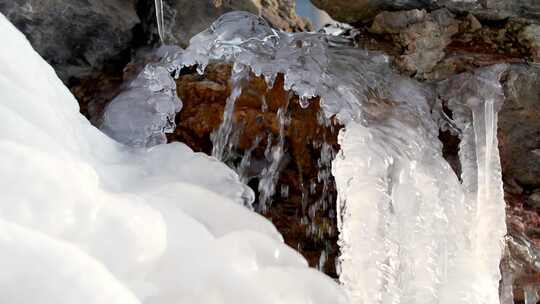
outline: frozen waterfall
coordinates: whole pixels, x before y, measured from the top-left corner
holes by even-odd
[[[172,51],[160,62],[148,65],[106,109],[102,130],[123,145],[109,139],[80,116],[74,99],[45,62],[31,48],[22,35],[0,14],[0,34],[12,43],[1,48],[0,113],[2,166],[0,217],[0,289],[0,302],[72,304],[75,298],[85,297],[88,303],[226,303],[499,304],[500,261],[506,232],[505,213],[497,139],[497,112],[504,99],[499,81],[507,66],[499,65],[459,75],[437,84],[423,84],[393,72],[386,54],[353,48],[347,39],[318,33],[285,33],[271,28],[263,18],[244,12],[231,12],[220,17],[212,26],[191,39],[189,48]],[[284,75],[284,87],[299,96],[302,108],[309,107],[311,98],[318,95],[326,119],[334,116],[345,126],[338,137],[341,148],[331,165],[338,186],[340,286],[319,272],[307,268],[305,259],[286,245],[272,224],[244,206],[253,202],[253,195],[237,174],[215,159],[193,152],[183,144],[167,144],[164,133],[174,129],[174,116],[181,108],[174,81],[184,66],[196,66],[200,74],[211,61],[234,63],[233,87],[221,127],[214,134],[214,156],[222,159],[235,141],[231,133],[231,113],[248,74],[262,76],[271,87],[278,74]],[[442,145],[437,136],[440,128],[451,128],[460,138],[461,177],[456,174],[442,156]],[[270,197],[275,191],[276,170],[283,153],[283,137],[268,147],[268,161],[261,193]],[[42,284],[50,278],[73,288],[69,298],[53,284]],[[280,111],[280,132],[287,123],[287,112]],[[161,37],[163,29],[162,10],[156,10]],[[452,118],[443,117],[443,106],[452,111]],[[28,80],[27,70],[32,70],[38,78]]]
[[[354,303],[407,303],[412,304],[499,303],[500,262],[506,229],[500,165],[496,138],[497,112],[503,100],[500,78],[507,66],[501,65],[483,69],[474,74],[462,74],[432,88],[394,73],[385,55],[349,47],[342,38],[310,33],[287,34],[270,28],[263,19],[246,13],[230,13],[221,17],[208,29],[193,38],[188,48],[169,59],[171,70],[196,64],[201,72],[211,60],[224,60],[242,66],[248,66],[255,75],[262,75],[271,85],[279,72],[285,76],[285,88],[294,91],[306,108],[308,98],[319,95],[326,117],[336,115],[345,126],[340,137],[341,150],[333,165],[332,171],[338,185],[341,268],[340,280]],[[442,104],[453,110],[455,127],[461,138],[460,156],[463,170],[459,178],[442,156],[441,144],[437,138],[439,128],[442,127]]]

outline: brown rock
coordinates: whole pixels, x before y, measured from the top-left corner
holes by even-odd
[[[335,219],[335,204],[336,192],[333,178],[323,192],[323,184],[318,181],[319,163],[322,142],[332,145],[337,150],[337,134],[341,126],[332,123],[326,127],[318,123],[320,109],[318,99],[311,100],[311,105],[305,110],[298,105],[298,97],[283,89],[283,77],[279,76],[271,90],[262,78],[252,75],[243,88],[241,96],[237,99],[233,116],[234,129],[239,130],[239,138],[235,152],[239,156],[228,161],[229,165],[235,167],[246,150],[254,147],[251,166],[247,171],[253,176],[260,174],[262,168],[260,164],[265,162],[264,153],[268,136],[277,138],[279,131],[277,112],[279,108],[286,108],[290,117],[290,123],[285,130],[285,154],[273,203],[264,215],[272,221],[283,235],[287,244],[301,252],[307,259],[311,266],[317,266],[323,249],[329,256],[324,271],[331,275],[336,276],[334,261],[338,251],[337,244],[337,231]],[[230,76],[232,67],[228,64],[217,63],[208,65],[203,76],[192,71],[182,74],[177,82],[177,92],[183,103],[183,108],[176,118],[177,127],[174,133],[168,135],[169,141],[182,141],[196,151],[210,154],[212,149],[210,135],[221,123],[226,100],[231,91]],[[288,186],[289,195],[281,198],[280,191],[282,186]],[[257,191],[257,179],[253,178],[249,184]],[[313,208],[323,196],[326,202]],[[260,143],[254,146],[256,137],[260,137]],[[317,211],[310,214],[310,208]],[[263,112],[263,104],[268,108]]]

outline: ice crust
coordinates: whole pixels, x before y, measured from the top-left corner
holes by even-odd
[[[120,142],[133,147],[149,147],[167,143],[165,133],[171,133],[175,128],[174,117],[181,109],[182,104],[176,93],[176,85],[166,69],[158,64],[148,64],[144,69],[128,86],[123,92],[112,100],[106,107],[100,129],[105,133]]]
[[[231,12],[221,16],[206,30],[193,37],[186,49],[168,57],[167,69],[179,72],[182,67],[196,65],[201,73],[210,61],[223,60],[249,67],[254,74],[263,76],[271,87],[278,73],[284,74],[285,78],[284,88],[293,90],[299,97],[303,107],[307,107],[309,98],[319,96],[325,113],[328,117],[336,114],[344,122],[356,118],[363,92],[355,91],[371,87],[384,87],[383,83],[390,85],[394,79],[388,66],[389,58],[383,54],[350,47],[348,41],[338,37],[317,33],[287,33],[272,29],[264,19],[246,12]]]
[[[0,35],[6,43],[0,49],[0,173],[0,268],[0,302],[25,304],[46,303],[57,304],[90,303],[95,304],[134,303],[346,303],[345,295],[339,286],[330,279],[313,269],[309,269],[304,258],[284,244],[281,236],[269,221],[243,207],[246,191],[235,173],[213,158],[193,152],[185,145],[179,143],[136,149],[117,143],[92,126],[80,113],[75,99],[56,76],[52,68],[34,51],[23,35],[0,14]]]
[[[457,304],[499,303],[500,262],[506,228],[500,164],[497,145],[497,112],[504,98],[499,80],[507,66],[501,65],[459,75],[437,85],[423,85],[393,72],[385,55],[349,47],[346,40],[322,34],[306,33],[288,34],[271,29],[262,18],[245,13],[236,12],[223,15],[207,30],[192,38],[189,48],[170,59],[170,71],[178,70],[185,65],[197,65],[200,73],[211,60],[223,60],[249,67],[257,75],[263,75],[270,85],[279,72],[285,76],[285,89],[291,89],[299,96],[301,106],[308,107],[310,97],[319,96],[326,117],[336,116],[345,126],[339,137],[341,151],[331,167],[337,183],[341,255],[340,260],[340,279],[353,303]],[[443,127],[452,129],[461,136],[460,155],[462,174],[459,178],[442,156],[442,147],[437,137],[441,122]],[[443,119],[443,103],[454,112],[454,119]]]

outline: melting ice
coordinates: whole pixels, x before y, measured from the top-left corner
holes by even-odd
[[[496,135],[497,112],[503,100],[500,78],[506,67],[502,65],[460,75],[434,86],[423,85],[398,75],[391,70],[388,57],[380,53],[351,48],[340,38],[310,33],[287,34],[270,28],[263,19],[246,13],[225,14],[209,28],[193,38],[188,48],[169,59],[172,71],[187,65],[197,65],[201,73],[211,60],[222,60],[250,68],[254,74],[263,76],[271,86],[279,72],[285,76],[285,88],[298,94],[303,107],[307,107],[309,98],[319,96],[326,117],[336,116],[345,126],[340,135],[341,151],[333,163],[332,173],[337,181],[341,256],[340,279],[353,303],[453,303],[499,303],[499,264],[506,232],[504,204]],[[452,124],[461,137],[460,157],[462,170],[460,179],[443,158],[437,137],[441,119],[442,103],[454,112]],[[225,138],[223,134],[215,143],[221,150]],[[234,90],[231,100],[237,97]]]
[[[201,74],[208,63],[214,60],[223,60],[234,64],[234,88],[228,100],[222,126],[214,135],[214,156],[222,158],[232,144],[230,121],[236,98],[240,95],[242,79],[248,69],[256,75],[262,75],[271,87],[278,73],[284,74],[286,88],[299,96],[302,107],[308,107],[310,97],[319,96],[325,118],[336,116],[345,126],[340,135],[341,150],[331,165],[338,188],[338,224],[340,231],[340,280],[352,303],[465,304],[499,304],[500,261],[506,229],[501,177],[496,138],[497,112],[503,99],[499,79],[506,66],[496,66],[455,77],[435,85],[424,85],[394,73],[389,65],[389,58],[383,54],[349,47],[347,40],[322,34],[306,33],[287,34],[273,29],[261,18],[244,12],[234,12],[222,16],[209,28],[191,39],[189,47],[168,57],[149,74],[135,81],[129,90],[136,90],[145,101],[135,101],[140,120],[134,128],[119,125],[121,121],[129,121],[121,109],[126,107],[121,96],[109,106],[105,116],[108,133],[125,143],[146,146],[161,143],[171,117],[179,108],[171,82],[168,73],[178,74],[182,67],[195,65]],[[460,179],[443,158],[437,135],[441,124],[454,130],[461,137],[460,156],[462,171]],[[269,195],[275,192],[275,169],[271,165],[266,172],[268,184],[262,184]],[[280,139],[275,146],[269,148],[269,159],[275,160],[280,158]],[[443,123],[442,104],[453,111],[453,117]],[[161,79],[160,90],[153,90],[150,85],[154,79]],[[339,303],[337,292],[335,301],[321,301],[327,303]],[[326,258],[321,254],[321,265]]]

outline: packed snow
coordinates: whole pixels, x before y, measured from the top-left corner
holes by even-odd
[[[92,126],[79,112],[77,102],[50,67],[32,48],[28,41],[0,14],[0,35],[4,42],[0,50],[0,173],[0,269],[0,302],[28,304],[120,303],[347,303],[343,291],[334,281],[314,269],[309,269],[304,258],[284,244],[281,236],[269,221],[243,207],[242,202],[253,199],[253,192],[240,183],[237,175],[217,160],[192,151],[181,143],[154,146],[150,149],[128,147],[114,141]]]

